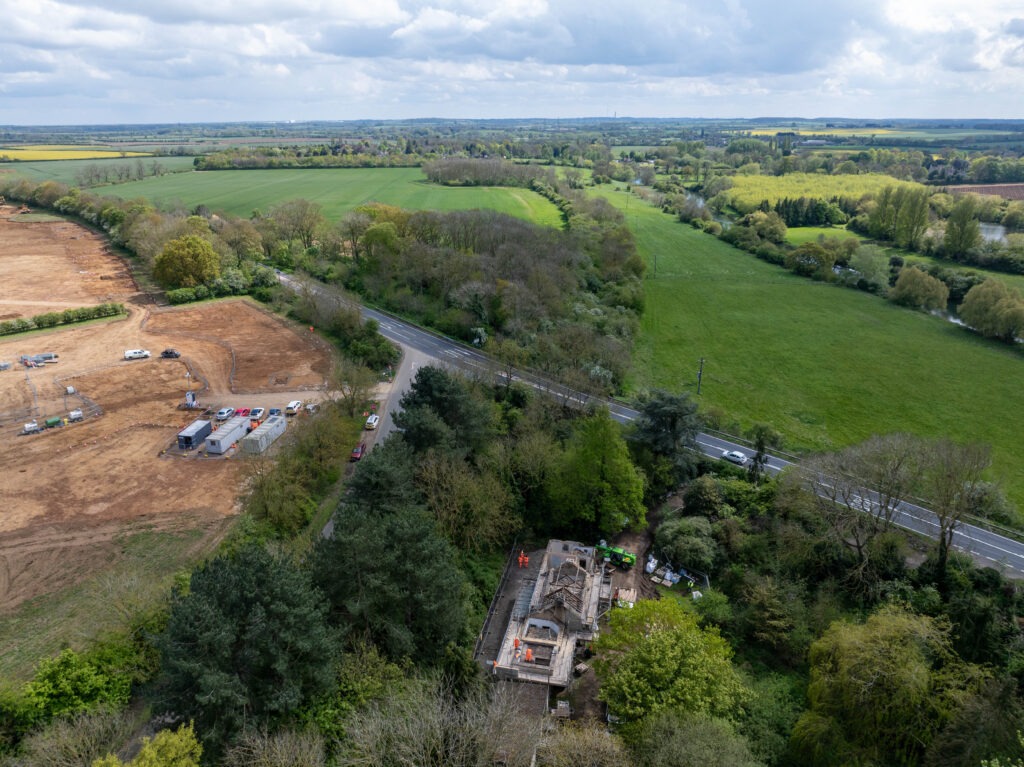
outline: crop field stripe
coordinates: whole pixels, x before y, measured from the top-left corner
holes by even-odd
[[[626,214],[648,268],[646,302],[630,386],[634,391],[652,387],[695,392],[698,361],[705,357],[701,406],[718,410],[747,427],[757,422],[771,423],[784,434],[792,449],[830,449],[852,444],[875,434],[901,431],[993,445],[993,478],[1001,481],[1010,499],[1024,509],[1024,467],[1018,459],[1020,434],[1024,433],[1024,389],[1019,386],[1024,358],[1019,351],[981,338],[936,317],[903,309],[864,293],[797,277],[681,223],[632,197],[627,211],[625,193],[598,191]]]
[[[203,204],[211,209],[247,218],[257,209],[262,211],[287,200],[303,198],[320,204],[328,218],[335,220],[362,204],[375,201],[417,210],[458,210],[480,208],[491,209],[548,226],[560,226],[561,218],[556,207],[538,194],[522,188],[490,187],[444,187],[428,183],[419,168],[377,168],[373,169],[340,169],[209,171],[175,174],[109,187],[107,193],[127,198],[143,197],[162,203],[179,202],[190,208]]]
[[[104,157],[85,160],[62,159],[58,161],[51,160],[25,161],[0,165],[0,171],[28,179],[36,183],[47,180],[53,180],[68,184],[76,184],[79,173],[88,166],[113,167],[126,163],[134,164],[135,158],[110,157],[109,153]],[[193,157],[161,157],[149,157],[143,161],[148,166],[155,160],[168,172],[190,170],[193,166]],[[102,186],[88,191],[101,195],[113,194],[114,186]]]

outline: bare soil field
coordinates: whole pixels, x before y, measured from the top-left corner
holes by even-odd
[[[0,273],[3,277],[3,287],[0,291],[0,320],[27,317],[46,312],[95,305],[108,302],[124,302],[137,293],[138,289],[124,261],[111,253],[102,237],[70,222],[30,223],[20,221],[15,206],[0,206]]]
[[[942,191],[947,191],[951,193],[972,193],[982,195],[986,195],[999,196],[1009,200],[1024,200],[1024,183],[1010,183],[1008,184],[955,185],[942,187]]]
[[[162,453],[194,415],[178,409],[187,387],[196,392],[203,405],[282,407],[290,399],[317,399],[331,368],[331,352],[328,345],[246,300],[229,300],[194,306],[162,308],[138,304],[131,281],[101,280],[103,285],[119,285],[116,299],[129,303],[129,316],[114,321],[67,327],[0,339],[0,360],[17,360],[21,354],[58,353],[58,363],[32,369],[17,366],[0,374],[0,611],[6,611],[34,597],[59,590],[116,565],[123,537],[142,532],[167,533],[202,530],[197,550],[223,532],[223,521],[235,512],[243,473],[240,461],[172,457]],[[59,279],[44,290],[38,284],[47,257],[36,256],[31,270],[10,254],[25,242],[21,228],[0,223],[0,281],[3,297],[17,296],[24,300],[65,300],[70,293],[81,306],[90,294],[96,303],[110,298],[90,293],[74,280],[90,281],[91,276],[68,268],[68,249],[49,254]],[[92,255],[82,249],[79,262],[94,272],[109,259],[105,274],[119,275],[119,259],[105,255],[103,242],[71,224],[32,224],[32,228],[53,227],[66,242],[93,244]],[[19,436],[24,421],[64,415],[78,406],[101,414],[35,435]],[[151,349],[151,359],[124,361],[124,349]],[[182,352],[180,359],[159,359],[160,351],[171,346]]]

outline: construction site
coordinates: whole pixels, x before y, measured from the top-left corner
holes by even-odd
[[[127,316],[0,337],[0,362],[10,362],[0,374],[0,463],[5,467],[0,500],[0,610],[71,585],[111,567],[123,549],[125,537],[138,532],[187,532],[196,547],[212,545],[235,512],[244,470],[240,460],[181,461],[165,452],[183,429],[210,406],[282,408],[290,401],[320,398],[333,365],[333,350],[316,336],[244,298],[177,307],[159,306],[137,285],[124,260],[111,252],[101,237],[68,221],[26,221],[14,206],[0,207],[0,318],[10,319],[111,302],[125,304]],[[153,350],[152,357],[126,359],[124,350]],[[171,346],[181,352],[178,358],[160,358],[160,350]],[[198,408],[182,410],[188,395]]]
[[[623,549],[603,545],[591,546],[572,541],[551,540],[544,549],[528,552],[522,550],[510,556],[478,640],[473,655],[495,682],[524,684],[517,697],[531,713],[546,712],[562,719],[571,715],[567,700],[556,700],[556,696],[579,684],[594,685],[593,674],[585,660],[607,614],[616,604],[627,609],[639,598],[656,597],[656,588],[642,576],[643,568],[633,568],[637,555],[630,554],[625,562],[614,553]],[[638,535],[631,543],[633,547],[647,547]]]

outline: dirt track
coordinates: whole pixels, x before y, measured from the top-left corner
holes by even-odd
[[[117,554],[116,538],[135,529],[179,530],[205,528],[233,513],[242,479],[237,460],[186,460],[160,455],[191,416],[177,409],[188,386],[208,405],[281,407],[292,398],[306,399],[328,379],[332,357],[328,346],[246,300],[230,300],[195,306],[159,308],[143,304],[120,259],[106,252],[102,240],[72,224],[17,224],[6,221],[0,209],[0,315],[35,300],[53,307],[68,301],[79,306],[116,299],[130,305],[128,318],[0,338],[0,361],[16,361],[20,355],[55,351],[60,362],[35,369],[15,368],[0,373],[0,539],[0,610],[71,584],[110,565]],[[25,419],[62,415],[84,403],[96,403],[103,415],[36,435],[17,436]],[[123,361],[124,349],[150,348],[153,359]],[[158,359],[159,351],[170,346],[181,351],[181,359]],[[31,241],[36,255],[20,259],[15,251]],[[91,280],[91,275],[114,275],[113,279]],[[45,287],[40,287],[40,276],[51,275]],[[69,385],[78,393],[65,395]]]

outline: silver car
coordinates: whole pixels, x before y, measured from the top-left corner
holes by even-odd
[[[748,458],[745,454],[739,451],[733,450],[723,452],[722,457],[725,460],[738,465],[743,465],[747,462]]]

